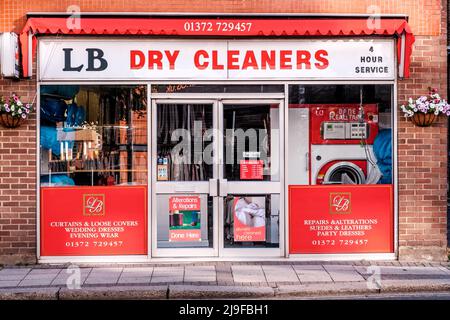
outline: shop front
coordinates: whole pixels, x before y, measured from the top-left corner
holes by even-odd
[[[29,60],[37,52],[39,150],[38,155],[38,258],[40,262],[92,261],[99,262],[147,261],[160,258],[245,259],[270,258],[311,259],[396,259],[398,251],[396,155],[397,145],[397,78],[407,76],[413,37],[405,20],[385,18],[377,29],[369,29],[366,19],[196,19],[182,18],[164,19],[82,18],[83,29],[76,32],[64,25],[65,18],[29,18],[21,38]],[[108,30],[108,19],[121,28]],[[166,29],[155,33],[154,25],[165,25]],[[140,28],[130,27],[139,21]]]

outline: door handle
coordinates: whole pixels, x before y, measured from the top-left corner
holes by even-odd
[[[226,197],[228,194],[228,184],[227,179],[219,179],[219,196],[222,197]]]
[[[305,167],[306,171],[309,171],[309,152],[306,152],[305,157],[306,161],[306,165]]]
[[[217,197],[218,195],[218,179],[209,179],[209,195],[213,197]]]

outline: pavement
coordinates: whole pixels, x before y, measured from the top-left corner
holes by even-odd
[[[112,299],[288,299],[316,297],[336,297],[363,296],[382,297],[391,294],[450,293],[450,263],[420,263],[392,261],[314,262],[295,262],[265,261],[263,262],[211,262],[132,264],[90,265],[53,265],[5,266],[0,269],[0,300],[42,299],[47,300]]]

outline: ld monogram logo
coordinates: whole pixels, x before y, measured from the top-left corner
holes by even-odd
[[[351,193],[330,193],[330,213],[333,214],[347,214],[351,213]]]
[[[83,196],[84,210],[83,215],[86,216],[101,216],[105,215],[105,195],[103,194],[85,194]]]

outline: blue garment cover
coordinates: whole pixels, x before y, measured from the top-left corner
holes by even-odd
[[[378,161],[377,164],[383,176],[378,183],[384,184],[388,184],[392,183],[392,133],[391,129],[384,129],[380,130],[374,141],[373,150],[376,157]]]
[[[69,126],[79,126],[85,121],[86,117],[86,113],[85,109],[81,106],[79,106],[75,103],[74,103],[67,105],[67,117],[66,124]]]
[[[60,155],[60,143],[57,139],[57,132],[56,127],[44,126],[41,125],[40,130],[40,144],[42,148],[47,149],[52,149],[52,153],[59,157]],[[73,148],[74,142],[72,141],[68,141],[68,148],[72,149]],[[74,130],[72,129],[65,128],[64,131],[69,132]]]
[[[54,184],[58,186],[73,186],[75,185],[74,180],[66,175],[56,174],[58,175],[51,175],[51,182],[49,181],[50,179],[50,175],[45,175],[41,176],[40,182],[43,183],[50,183]]]
[[[58,122],[65,121],[66,118],[65,113],[67,108],[67,104],[63,100],[50,98],[44,98],[41,103],[40,108],[41,114],[41,118],[50,122],[54,122],[54,123]]]
[[[67,100],[72,99],[73,99],[75,95],[79,92],[81,86],[77,85],[44,85],[42,86],[41,87],[41,93],[44,94],[49,94],[58,96],[63,98]]]

